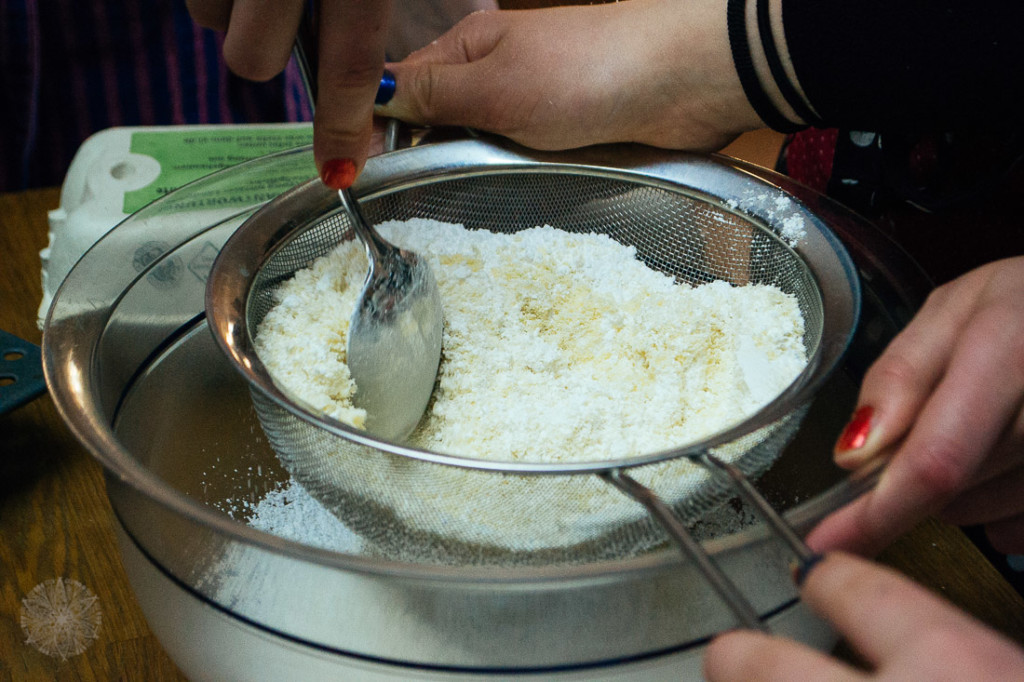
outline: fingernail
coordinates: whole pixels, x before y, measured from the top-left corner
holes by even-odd
[[[396,83],[394,75],[390,70],[384,69],[375,99],[375,104],[380,105],[385,104],[391,100],[395,92],[396,87]]]
[[[825,558],[823,554],[816,553],[808,558],[800,561],[792,570],[792,578],[797,587],[802,586],[811,570],[820,563]]]
[[[861,449],[865,446],[871,431],[874,408],[870,406],[863,406],[856,410],[837,441],[835,450],[837,455]]]
[[[348,157],[341,159],[332,159],[324,163],[321,170],[321,179],[324,184],[333,189],[337,190],[349,188],[353,183],[356,177],[356,167],[354,161]]]

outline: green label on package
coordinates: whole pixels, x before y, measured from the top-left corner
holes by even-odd
[[[132,153],[148,156],[157,160],[161,168],[159,176],[147,186],[124,194],[123,213],[131,214],[156,199],[194,180],[230,166],[275,152],[312,144],[312,126],[301,126],[251,126],[215,128],[180,129],[163,131],[140,131],[132,134],[130,149]],[[274,185],[282,191],[315,176],[316,172],[310,156],[309,168],[286,164],[288,177],[275,178]],[[250,199],[240,187],[234,186],[230,196],[210,197],[211,205],[222,207],[236,203],[243,204]],[[266,177],[259,179],[260,191],[267,192]]]

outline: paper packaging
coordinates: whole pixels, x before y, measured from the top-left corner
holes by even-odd
[[[75,263],[99,238],[131,214],[156,199],[189,182],[226,167],[276,151],[312,144],[312,126],[308,123],[282,123],[278,124],[189,126],[127,127],[108,128],[89,137],[76,152],[62,186],[59,207],[48,213],[49,245],[40,252],[42,271],[42,298],[38,312],[38,325],[42,328],[53,296]]]

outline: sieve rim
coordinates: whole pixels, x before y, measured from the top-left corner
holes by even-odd
[[[494,460],[436,452],[377,437],[314,410],[280,388],[259,358],[247,320],[252,285],[262,266],[311,220],[342,210],[335,193],[315,178],[292,189],[261,208],[226,241],[212,266],[206,288],[206,315],[217,343],[251,388],[296,417],[335,436],[391,454],[444,466],[521,475],[581,475],[628,469],[683,457],[691,459],[781,420],[811,400],[841,360],[857,328],[861,302],[860,282],[855,265],[842,243],[821,218],[781,187],[737,166],[735,161],[718,155],[700,155],[629,145],[611,145],[559,152],[538,152],[500,140],[478,138],[437,143],[403,149],[373,158],[351,190],[361,202],[436,182],[512,174],[540,173],[585,175],[629,182],[697,196],[723,210],[748,220],[795,252],[817,285],[825,313],[821,340],[801,373],[771,403],[731,426],[690,444],[623,458],[565,462]],[[796,216],[804,220],[804,235],[794,244],[781,237],[783,219]],[[753,190],[786,199],[787,214],[778,215],[771,201],[750,202]]]
[[[228,178],[264,171],[297,157],[308,160],[309,178],[315,174],[310,146],[258,158],[207,176],[154,202],[113,229],[76,265],[60,288],[48,313],[43,338],[44,370],[56,409],[84,449],[102,465],[114,510],[127,512],[122,521],[132,521],[138,501],[146,501],[156,510],[241,543],[322,566],[371,574],[441,581],[560,579],[588,576],[602,579],[624,571],[643,570],[679,561],[677,550],[665,549],[639,557],[553,567],[440,566],[351,555],[315,547],[253,528],[183,493],[151,471],[111,431],[109,389],[120,387],[97,362],[106,322],[119,303],[127,283],[143,276],[123,267],[122,248],[137,234],[147,234],[149,220],[175,203]],[[901,329],[918,309],[933,285],[914,259],[875,226],[838,203],[769,169],[721,156],[721,162],[784,187],[818,209],[839,232],[856,256],[872,300],[883,305],[881,322]],[[784,513],[788,520],[806,530],[828,513],[844,505],[873,483],[844,476]],[[748,545],[760,536],[756,526],[704,541],[705,546],[715,555]],[[864,357],[848,358],[855,376],[863,371]],[[186,223],[187,232],[173,234],[173,239],[196,237],[196,228]],[[250,214],[263,199],[238,214]],[[371,158],[368,170],[380,161]],[[211,228],[203,222],[202,234]]]

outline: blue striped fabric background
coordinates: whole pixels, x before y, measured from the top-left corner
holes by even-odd
[[[0,0],[0,173],[0,192],[60,184],[77,147],[92,133],[112,126],[310,121],[311,115],[296,67],[291,64],[285,73],[266,83],[251,83],[231,74],[221,58],[221,35],[194,25],[182,0]]]

